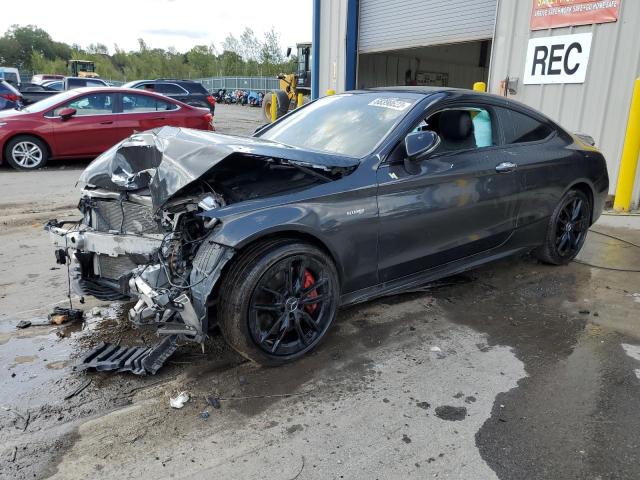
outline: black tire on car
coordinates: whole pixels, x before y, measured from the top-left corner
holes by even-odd
[[[21,170],[33,170],[41,168],[46,165],[49,155],[48,149],[44,142],[35,137],[27,135],[21,135],[10,140],[7,144],[5,149],[4,156],[7,161],[14,169]]]
[[[266,93],[263,99],[263,112],[266,120],[270,122],[271,120],[271,115],[270,111],[273,98],[272,94],[275,94],[276,98],[276,104],[277,118],[284,116],[288,112],[290,105],[290,100],[286,92],[282,90],[277,90],[275,91]]]
[[[297,359],[310,352],[320,343],[336,317],[339,298],[339,281],[334,263],[326,253],[312,245],[291,239],[274,239],[251,247],[236,259],[223,279],[218,310],[219,326],[226,341],[243,356],[264,366],[277,366]]]
[[[590,224],[592,209],[591,203],[588,196],[580,190],[569,190],[562,198],[556,207],[548,223],[545,243],[536,250],[535,254],[540,261],[554,265],[565,265],[572,261],[580,251],[585,241]]]

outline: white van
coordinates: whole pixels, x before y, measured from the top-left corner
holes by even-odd
[[[7,67],[0,67],[0,80],[4,80],[11,84],[15,87],[19,87],[21,85],[21,81],[19,72],[17,68]]]

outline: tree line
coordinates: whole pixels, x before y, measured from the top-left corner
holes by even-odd
[[[38,73],[68,74],[66,63],[70,58],[95,61],[96,70],[101,77],[114,80],[126,81],[147,78],[196,78],[216,76],[269,76],[295,71],[296,57],[286,58],[281,47],[279,35],[273,28],[260,40],[250,28],[246,28],[239,39],[230,33],[224,41],[220,50],[214,45],[196,45],[187,52],[179,52],[173,47],[166,49],[149,47],[141,37],[138,41],[138,50],[126,51],[115,44],[112,53],[105,44],[95,43],[85,46],[54,41],[46,31],[36,26],[30,25],[24,26],[12,25],[0,39],[0,66],[13,67]]]

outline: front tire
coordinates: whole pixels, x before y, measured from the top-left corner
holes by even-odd
[[[277,90],[266,94],[263,98],[263,103],[262,107],[264,116],[267,122],[271,122],[271,106],[273,99],[274,94],[276,98],[276,119],[277,119],[283,116],[288,112],[290,105],[290,99],[286,92],[282,90]]]
[[[588,196],[580,190],[570,190],[561,199],[553,213],[548,224],[545,242],[536,252],[537,258],[542,262],[554,265],[565,265],[572,261],[580,251],[585,241],[590,224],[592,206]]]
[[[339,297],[338,275],[332,259],[320,249],[300,241],[282,239],[265,242],[252,248],[237,259],[223,280],[223,284],[218,312],[219,324],[225,340],[243,356],[261,365],[275,366],[297,360],[318,346],[336,317]]]
[[[46,165],[49,155],[47,146],[39,139],[32,136],[23,135],[14,138],[9,141],[5,149],[5,157],[7,161],[14,169],[21,170],[35,170],[43,167]]]

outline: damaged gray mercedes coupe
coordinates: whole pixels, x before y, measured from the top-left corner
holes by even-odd
[[[317,100],[289,114],[248,138],[167,127],[133,135],[95,159],[81,175],[80,221],[47,223],[59,263],[69,262],[74,292],[107,300],[136,300],[128,315],[135,325],[155,325],[162,340],[156,347],[142,350],[103,344],[83,360],[94,368],[154,373],[181,341],[204,342],[212,325],[218,325],[225,339],[244,356],[261,364],[275,365],[301,357],[319,343],[335,319],[338,308],[409,288],[532,248],[546,263],[563,264],[573,259],[583,245],[588,229],[602,211],[609,185],[603,156],[583,137],[572,135],[536,111],[503,98],[461,90],[411,87],[350,92]]]

